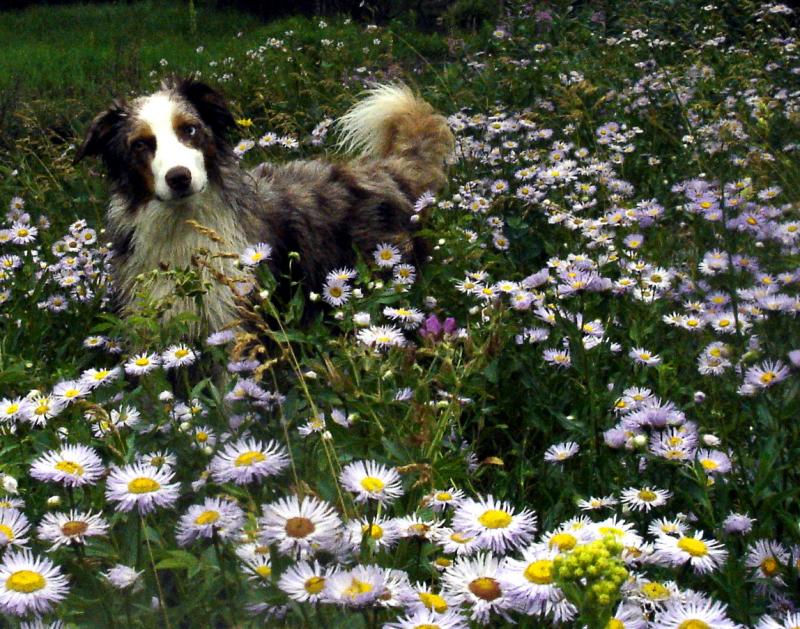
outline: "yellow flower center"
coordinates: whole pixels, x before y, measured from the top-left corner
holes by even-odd
[[[58,470],[67,474],[79,476],[83,475],[85,470],[84,470],[83,466],[78,463],[65,460],[57,462],[54,467]]]
[[[304,584],[304,588],[308,593],[313,594],[318,594],[324,589],[325,583],[325,578],[318,576],[313,576],[306,580]]]
[[[183,358],[189,355],[189,350],[188,350],[184,348],[181,348],[175,351],[175,357],[178,358]]]
[[[622,529],[614,527],[605,526],[603,527],[599,527],[598,531],[605,536],[609,535],[613,536],[618,537],[624,536],[625,532]]]
[[[5,584],[7,589],[17,592],[28,594],[40,590],[45,587],[46,582],[43,576],[36,572],[28,570],[23,570],[12,573],[7,579]]]
[[[93,376],[94,381],[100,381],[107,377],[110,373],[108,370],[99,370],[101,371],[97,371]]]
[[[541,559],[529,564],[524,571],[525,578],[529,581],[541,585],[545,585],[553,582],[552,574],[553,570],[553,561],[545,559]]]
[[[769,371],[762,374],[759,379],[763,384],[768,384],[772,382],[776,377],[776,376],[775,372]]]
[[[450,535],[450,539],[455,542],[460,544],[464,544],[474,539],[474,537],[467,536],[460,532],[455,532]]]
[[[37,415],[45,415],[50,409],[49,405],[45,402],[43,402],[34,409],[34,413]]]
[[[380,254],[380,258],[383,260],[387,261],[392,259],[393,255],[393,254],[391,250],[383,250]]]
[[[255,567],[255,572],[261,577],[266,579],[271,575],[272,571],[270,566],[265,564],[261,564]]]
[[[447,611],[448,607],[447,602],[440,596],[436,594],[427,592],[420,592],[418,596],[423,605],[427,608],[435,611],[438,613],[443,613]]]
[[[440,492],[435,495],[436,499],[440,501],[447,501],[452,500],[453,496],[448,492]]]
[[[207,441],[209,437],[208,433],[207,433],[203,431],[198,431],[195,436],[196,440],[202,443]]]
[[[142,357],[140,358],[139,358],[134,361],[136,366],[142,367],[146,366],[150,364],[150,359],[146,357]]]
[[[670,592],[665,586],[657,582],[650,582],[642,587],[642,592],[649,600],[663,600],[670,597]]]
[[[16,403],[11,404],[5,408],[5,414],[10,415],[12,415],[16,413],[20,410],[20,404]]]
[[[153,479],[146,477],[139,477],[132,480],[128,483],[128,491],[134,494],[142,494],[154,492],[161,488],[161,484]]]
[[[82,535],[88,530],[89,526],[85,521],[67,521],[61,527],[61,532],[65,535],[70,537]]]
[[[700,459],[700,462],[703,468],[710,471],[716,470],[720,466],[717,462],[711,459],[706,458],[704,459]]]
[[[694,557],[700,557],[705,556],[709,553],[706,545],[703,541],[692,538],[684,537],[677,542],[677,546],[682,550]]]
[[[351,583],[348,588],[345,589],[343,593],[347,597],[355,599],[357,596],[371,592],[374,587],[371,583],[352,578]]]
[[[314,532],[316,528],[314,524],[310,519],[303,517],[293,517],[286,520],[285,529],[288,536],[295,538],[304,538]]]
[[[361,486],[367,491],[371,493],[375,493],[379,492],[383,490],[385,486],[384,482],[380,478],[369,476],[365,476],[360,482]]]
[[[607,624],[605,629],[625,629],[624,623],[618,619],[612,617]]]
[[[506,528],[512,523],[512,516],[503,510],[490,509],[483,513],[477,520],[485,527],[491,529]]]
[[[488,577],[480,577],[470,582],[467,589],[477,597],[487,601],[492,601],[502,596],[502,591],[498,583],[495,579]]]
[[[766,576],[771,577],[777,573],[779,569],[779,565],[777,561],[774,557],[767,557],[761,562],[760,566],[762,571]]]
[[[383,528],[376,524],[370,525],[366,524],[362,526],[362,534],[367,533],[375,540],[379,540],[383,538]]]
[[[651,502],[657,499],[657,494],[652,491],[648,490],[640,490],[638,493],[638,498],[643,501],[647,502]]]
[[[678,625],[678,629],[711,629],[711,626],[703,621],[698,619],[689,619],[684,621]]]
[[[573,549],[577,543],[577,538],[569,533],[559,533],[552,537],[549,542],[549,546],[558,548],[559,551],[568,551]]]
[[[0,534],[4,535],[8,542],[12,541],[15,537],[13,531],[9,526],[4,524],[0,524]]]
[[[249,466],[266,460],[266,456],[260,451],[249,451],[241,454],[235,459],[234,464],[237,467]]]
[[[28,229],[22,228],[18,230],[17,234],[21,237],[26,237],[29,233]]]
[[[200,514],[195,520],[195,524],[202,525],[206,525],[215,523],[220,517],[220,512],[213,510],[207,510]]]
[[[64,391],[63,396],[68,399],[71,399],[80,395],[81,391],[75,388],[71,388]]]

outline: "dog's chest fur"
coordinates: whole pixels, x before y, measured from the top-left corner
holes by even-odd
[[[230,278],[241,278],[241,272],[235,268],[234,259],[219,254],[239,254],[247,245],[246,238],[237,222],[236,214],[225,207],[216,189],[210,186],[206,191],[191,198],[191,202],[183,205],[165,204],[157,200],[152,200],[132,212],[123,199],[113,198],[109,208],[109,222],[114,232],[127,238],[128,244],[116,264],[115,272],[117,285],[125,304],[131,304],[137,291],[137,277],[148,273],[144,291],[154,300],[168,299],[173,302],[167,313],[194,312],[213,329],[217,329],[233,320],[235,311],[233,295],[227,285],[218,281],[209,269],[192,259],[198,256],[214,270]],[[150,274],[154,270],[196,270],[207,285],[207,293],[199,305],[195,299],[176,296],[175,280],[164,273]],[[215,233],[215,238],[203,233],[188,222],[193,221]]]

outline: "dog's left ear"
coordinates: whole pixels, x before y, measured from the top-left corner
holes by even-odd
[[[223,96],[208,85],[193,78],[189,78],[178,82],[176,86],[177,91],[195,107],[201,118],[212,130],[217,137],[224,138],[229,130],[235,126],[235,120],[227,105]]]

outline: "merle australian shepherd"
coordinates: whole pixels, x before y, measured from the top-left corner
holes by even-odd
[[[358,255],[369,257],[379,243],[392,243],[411,257],[421,250],[412,219],[414,201],[427,191],[436,192],[445,183],[445,162],[454,140],[445,119],[403,85],[379,85],[339,120],[340,146],[358,155],[349,160],[302,160],[279,165],[263,164],[250,171],[242,169],[227,136],[236,124],[221,94],[194,78],[165,80],[158,92],[127,102],[118,101],[94,119],[75,161],[89,155],[101,155],[112,185],[107,222],[115,253],[113,265],[117,296],[123,315],[136,312],[137,278],[153,270],[186,269],[201,249],[207,251],[208,264],[200,272],[210,286],[201,304],[190,298],[175,297],[166,316],[185,311],[196,312],[202,324],[193,331],[220,329],[236,320],[236,302],[230,283],[218,279],[241,275],[230,252],[241,253],[249,244],[266,243],[273,248],[269,263],[276,276],[302,282],[307,291],[319,291],[329,270],[353,265]],[[175,283],[165,274],[150,274],[153,279],[147,290],[153,299],[165,299],[175,294]],[[289,264],[290,252],[298,252],[297,260]]]

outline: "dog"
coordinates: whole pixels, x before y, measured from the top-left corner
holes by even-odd
[[[346,161],[331,159],[299,160],[280,165],[262,164],[250,171],[241,168],[229,138],[236,122],[221,93],[195,77],[166,79],[155,93],[126,101],[116,101],[93,119],[84,142],[76,152],[75,163],[87,156],[101,156],[110,182],[111,196],[107,211],[107,226],[113,248],[112,271],[119,309],[124,317],[137,312],[137,285],[144,273],[151,279],[147,288],[151,298],[171,300],[167,318],[186,311],[196,314],[201,325],[194,325],[192,335],[221,329],[236,321],[236,298],[231,282],[220,279],[241,276],[234,255],[259,242],[272,248],[267,264],[286,289],[287,282],[300,282],[307,291],[319,291],[331,269],[353,266],[359,256],[369,257],[380,243],[392,243],[412,258],[424,252],[424,244],[415,233],[418,226],[412,219],[414,202],[426,192],[436,193],[444,185],[446,162],[455,144],[446,119],[402,84],[382,85],[373,88],[338,121],[341,148],[356,156]],[[175,283],[165,273],[148,274],[152,270],[188,269],[205,250],[207,263],[199,269],[207,288],[202,300],[176,296]]]

